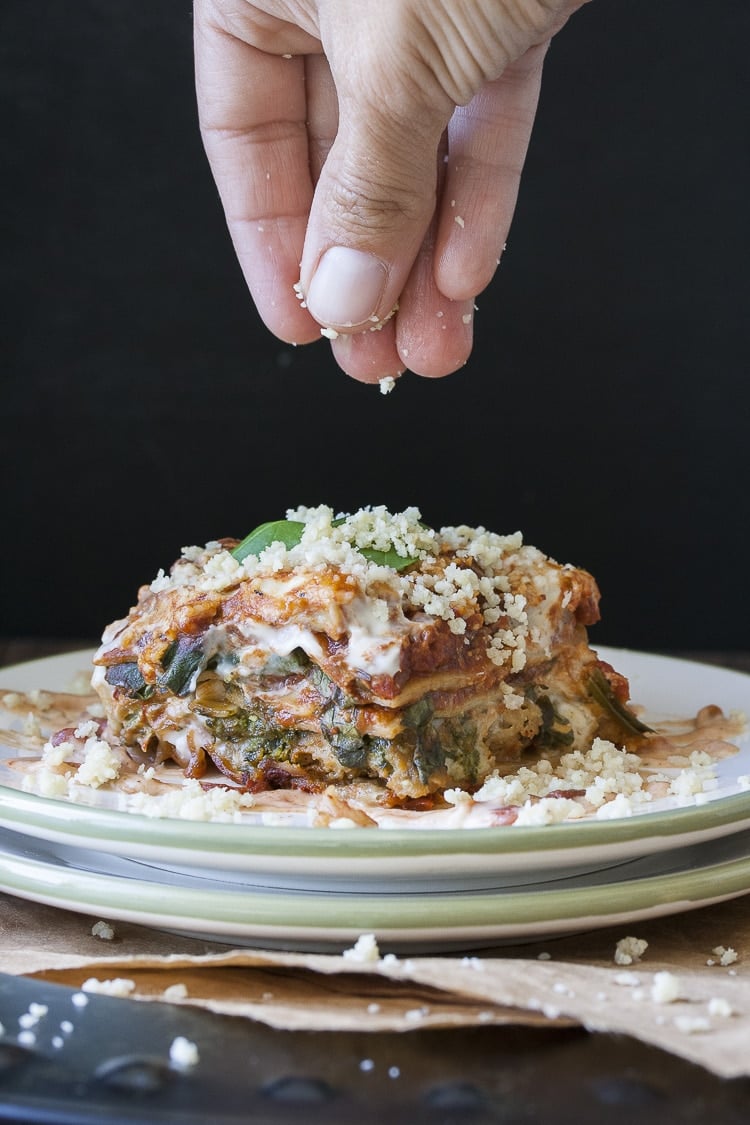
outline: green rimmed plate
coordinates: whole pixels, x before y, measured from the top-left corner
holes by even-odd
[[[750,831],[700,845],[631,861],[619,868],[616,876],[603,872],[565,877],[545,887],[521,887],[496,890],[407,894],[342,893],[256,888],[149,869],[136,861],[52,845],[7,832],[0,842],[0,878],[4,889],[21,897],[107,919],[131,922],[220,942],[326,950],[353,943],[361,933],[374,933],[382,951],[416,951],[476,947],[627,923],[693,909],[742,895],[750,884]]]
[[[427,883],[433,892],[511,886],[530,881],[545,882],[548,871],[560,877],[620,864],[652,853],[690,847],[737,834],[750,826],[750,795],[737,780],[750,773],[750,748],[745,741],[738,754],[718,764],[719,787],[706,804],[656,809],[618,820],[580,822],[542,827],[441,830],[386,829],[337,831],[300,827],[254,826],[147,818],[139,815],[43,798],[5,784],[0,787],[0,826],[50,844],[121,856],[174,873],[208,872],[259,887],[345,892],[350,887],[384,892],[396,886],[401,894],[422,891]],[[727,710],[750,711],[750,677],[724,669],[640,653],[601,648],[601,655],[630,678],[632,696],[652,714],[688,714],[712,702]],[[4,669],[0,675],[1,688],[66,690],[77,673],[88,666],[89,653],[77,653]]]

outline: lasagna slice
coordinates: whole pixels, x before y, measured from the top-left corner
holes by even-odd
[[[560,565],[515,535],[504,536],[468,527],[428,528],[415,508],[393,514],[379,507],[337,517],[329,507],[291,510],[284,521],[263,525],[241,542],[228,539],[186,549],[170,571],[143,588],[127,618],[108,626],[95,659],[94,685],[105,706],[109,728],[135,760],[150,766],[174,759],[188,777],[199,778],[212,766],[251,791],[273,788],[315,789],[365,783],[391,805],[433,799],[447,788],[476,789],[491,772],[518,768],[523,758],[588,748],[596,735],[630,745],[646,730],[627,708],[628,683],[589,648],[586,629],[598,619],[599,592],[591,574],[569,565]]]

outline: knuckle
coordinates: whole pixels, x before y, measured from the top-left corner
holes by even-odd
[[[418,178],[413,185],[404,182],[404,177],[397,175],[383,176],[382,169],[373,169],[371,176],[359,169],[346,168],[341,170],[331,187],[328,199],[329,208],[335,214],[338,221],[350,231],[364,231],[374,226],[383,232],[395,231],[420,220],[431,206],[435,191],[430,192]]]

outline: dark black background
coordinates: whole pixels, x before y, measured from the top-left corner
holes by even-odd
[[[747,237],[748,233],[747,61],[750,9],[744,0],[597,0],[576,14],[549,51],[539,115],[507,253],[494,284],[479,300],[475,356],[460,374],[434,382],[407,375],[387,398],[341,374],[324,343],[295,351],[272,338],[258,321],[236,265],[198,134],[192,85],[191,15],[189,2],[3,0],[0,16],[3,152],[1,466],[4,502],[0,634],[90,637],[131,604],[137,588],[188,543],[247,530],[299,503],[419,505],[431,524],[470,522],[524,534],[551,555],[592,569],[602,585],[604,618],[595,639],[642,648],[748,648],[748,525]]]

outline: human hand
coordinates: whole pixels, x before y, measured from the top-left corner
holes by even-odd
[[[409,369],[425,376],[443,376],[465,364],[472,347],[474,300],[494,275],[507,237],[538,100],[543,58],[550,38],[584,0],[358,0],[197,0],[195,7],[196,79],[201,129],[240,264],[258,310],[271,331],[288,342],[306,343],[328,334],[337,363],[352,377],[368,382]]]

